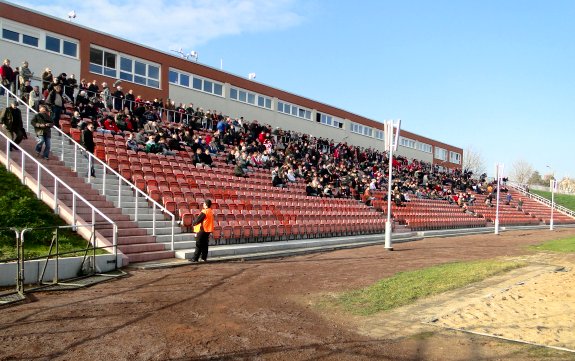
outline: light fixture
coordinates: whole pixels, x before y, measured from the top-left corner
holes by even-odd
[[[77,15],[76,14],[74,10],[73,10],[69,12],[68,15],[69,21],[72,21],[72,19],[76,18]]]
[[[248,79],[251,80],[255,79],[256,77],[256,73],[249,73],[248,75]]]
[[[183,48],[179,48],[179,50],[173,49],[170,50],[179,54],[180,54],[184,59],[185,55],[183,51]]]
[[[198,60],[198,52],[192,50],[189,54],[189,58],[193,58],[196,63]]]

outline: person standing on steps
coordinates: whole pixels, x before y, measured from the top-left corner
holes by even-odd
[[[196,234],[196,242],[195,251],[191,262],[198,262],[200,258],[205,262],[207,261],[209,241],[209,238],[214,229],[214,219],[213,212],[211,208],[212,202],[207,198],[203,203],[203,208],[201,212],[193,222],[194,230]]]
[[[42,151],[42,147],[44,144],[44,150],[41,156],[46,160],[48,160],[51,147],[51,129],[54,124],[51,119],[48,113],[46,105],[43,104],[39,106],[39,112],[34,117],[31,122],[35,130],[37,137],[37,144],[35,148],[36,153],[39,157]]]
[[[88,153],[94,154],[95,149],[95,145],[93,135],[94,126],[93,123],[89,123],[86,128],[82,133],[81,137],[82,143],[86,149]],[[93,158],[92,160],[91,167],[89,172],[89,176],[94,177],[95,177],[94,162]],[[86,155],[87,158],[89,158],[89,155]]]
[[[18,107],[18,101],[13,101],[10,107],[5,108],[0,117],[0,123],[3,124],[12,140],[17,144],[20,144],[23,139],[26,138],[26,132],[24,128],[20,109]],[[17,148],[11,144],[10,146],[10,150],[16,150]]]

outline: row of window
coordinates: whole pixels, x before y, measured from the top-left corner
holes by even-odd
[[[4,25],[2,29],[2,39],[28,46],[39,48],[59,54],[77,58],[78,56],[78,43],[56,36],[43,33],[38,33],[22,29],[18,29],[15,27],[10,28],[9,26]]]
[[[435,147],[435,158],[439,159],[443,161],[447,161],[449,159],[449,162],[456,164],[461,164],[461,154],[456,152],[450,151],[447,150],[439,147]],[[449,154],[449,158],[448,157]]]
[[[240,89],[232,87],[230,90],[230,98],[234,100],[255,106],[272,110],[272,98],[258,94]]]
[[[432,146],[429,144],[413,140],[408,138],[402,137],[400,137],[400,144],[401,146],[417,150],[428,153],[432,153]]]
[[[343,121],[339,118],[329,115],[317,112],[316,117],[316,122],[321,123],[325,125],[331,126],[336,128],[343,129],[343,125],[344,125]]]
[[[373,128],[363,125],[355,123],[352,122],[350,132],[370,137],[374,136],[373,135]]]
[[[224,96],[223,91],[223,84],[207,79],[193,75],[169,69],[169,82],[173,84],[219,96]]]
[[[149,63],[140,59],[135,59],[115,52],[92,46],[90,48],[90,62],[89,71],[95,73],[114,78],[119,78],[134,83],[160,89],[160,66]]]
[[[288,103],[280,101],[278,101],[277,104],[277,111],[286,114],[308,120],[311,120],[311,111],[302,107]]]

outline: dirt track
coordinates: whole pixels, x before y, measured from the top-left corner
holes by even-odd
[[[399,271],[420,268],[449,261],[531,254],[524,246],[575,234],[575,229],[554,231],[515,231],[502,234],[430,239],[395,245],[395,252],[387,252],[380,246],[272,260],[237,263],[216,263],[150,271],[130,271],[129,277],[72,292],[38,293],[34,295],[35,302],[0,309],[0,359],[82,360],[88,359],[141,360],[186,360],[191,359],[264,360],[492,360],[575,360],[575,354],[504,342],[491,338],[444,330],[432,326],[422,329],[416,328],[413,335],[405,331],[413,321],[408,319],[396,324],[396,335],[377,336],[365,331],[368,320],[358,323],[358,319],[336,313],[324,313],[312,304],[322,295],[363,286]],[[386,314],[377,317],[385,322]]]

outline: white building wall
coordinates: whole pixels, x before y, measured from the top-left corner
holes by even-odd
[[[38,48],[5,40],[0,35],[0,54],[1,60],[10,59],[12,68],[21,67],[23,61],[28,61],[30,70],[34,73],[34,78],[40,78],[46,67],[49,67],[54,75],[57,76],[64,72],[68,75],[75,74],[77,78],[80,73],[80,59],[47,51],[42,46],[43,42],[42,40],[46,33],[44,30],[36,29],[30,27],[26,25],[16,23],[0,18],[0,29],[5,24],[13,27],[16,26],[17,30],[22,29],[32,31],[40,37],[40,46]],[[72,38],[56,35],[61,38],[70,39]],[[35,81],[32,85],[39,85],[39,81]]]

